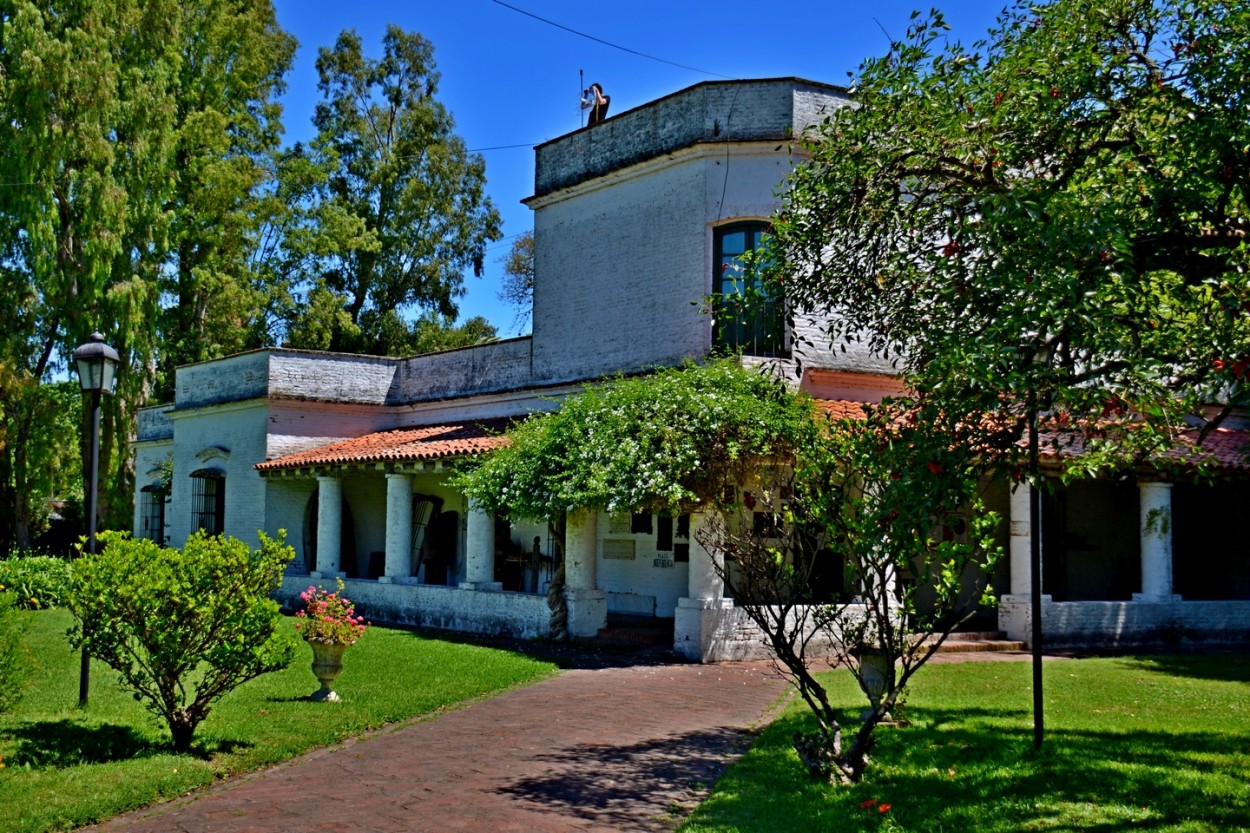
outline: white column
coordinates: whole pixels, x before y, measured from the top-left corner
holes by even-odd
[[[597,587],[596,559],[597,555],[597,513],[588,509],[568,513],[566,523],[565,548],[565,586],[571,590],[591,590]]]
[[[568,632],[575,637],[594,637],[606,624],[607,610],[606,593],[597,587],[598,532],[597,523],[598,513],[592,510],[580,510],[567,513],[565,539],[565,598],[568,605]]]
[[[699,600],[721,600],[724,596],[724,583],[715,567],[722,562],[720,555],[711,553],[701,544],[699,532],[711,519],[708,514],[700,512],[690,514],[690,556],[688,578],[688,598]]]
[[[494,581],[495,559],[495,530],[493,514],[483,510],[475,504],[470,504],[467,519],[465,542],[466,552],[466,580],[459,585],[463,589],[493,591],[502,590],[502,583]]]
[[[341,547],[341,519],[342,487],[341,480],[336,477],[324,476],[318,478],[318,509],[316,570],[311,575],[315,578],[328,578],[345,575],[340,569]]]
[[[411,571],[412,521],[412,475],[400,473],[387,473],[387,487],[385,551],[384,575],[379,578],[379,582],[388,583],[400,578],[407,578]]]
[[[714,519],[708,512],[692,512],[690,516],[690,554],[687,597],[678,598],[674,624],[674,650],[691,660],[705,662],[731,658],[718,653],[717,634],[733,614],[734,601],[724,597],[724,583],[715,568],[721,557],[709,551],[700,543],[701,531]]]
[[[1140,536],[1142,592],[1133,594],[1134,601],[1157,602],[1171,602],[1181,600],[1172,591],[1172,483],[1153,481],[1141,481],[1139,485],[1140,517],[1141,523]]]
[[[1009,550],[1010,593],[1014,595],[1027,596],[1031,593],[1031,535],[1030,502],[1031,486],[1025,482],[1017,483],[1010,495],[1009,518],[1010,537]]]

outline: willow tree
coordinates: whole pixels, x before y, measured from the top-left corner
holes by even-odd
[[[102,330],[124,358],[122,390],[133,396],[129,370],[143,367],[153,356],[157,310],[158,294],[142,261],[164,239],[176,113],[174,83],[180,60],[177,49],[177,2],[34,3],[17,0],[0,4],[0,179],[0,220],[3,224],[2,293],[11,303],[0,345],[4,439],[6,503],[16,516],[15,540],[25,546],[36,514],[26,454],[44,423],[37,409],[42,398],[30,395],[94,329]],[[113,399],[106,411],[102,459],[116,486],[120,458],[126,453],[116,445],[121,411]]]
[[[906,37],[882,57],[866,61],[853,81],[856,107],[838,110],[804,139],[812,157],[798,167],[775,233],[777,274],[794,306],[823,315],[832,340],[865,339],[877,352],[894,358],[917,394],[985,429],[985,450],[1002,449],[1013,468],[1028,415],[1039,407],[1054,412],[1052,427],[1089,427],[1082,464],[1091,469],[1168,447],[1187,420],[1206,413],[1210,427],[1247,400],[1246,371],[1250,364],[1250,245],[1250,121],[1245,117],[1250,79],[1250,9],[1217,0],[1058,0],[1012,3],[985,38],[967,47],[950,37],[940,14],[916,15]],[[1219,401],[1227,407],[1207,413],[1200,406]]]
[[[26,454],[51,428],[39,390],[65,367],[72,350],[98,328],[122,356],[117,396],[105,399],[102,439],[102,510],[119,524],[128,525],[131,481],[127,443],[135,409],[151,395],[158,367],[237,349],[253,315],[255,288],[246,267],[256,211],[251,202],[266,167],[258,161],[275,144],[280,130],[274,98],[290,58],[293,43],[275,27],[271,3],[236,0],[79,2],[0,0],[0,173],[6,186],[0,189],[0,296],[10,314],[0,340],[0,412],[3,416],[2,498],[17,519],[13,539],[25,546],[40,506]]]

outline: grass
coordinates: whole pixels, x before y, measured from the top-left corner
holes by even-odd
[[[809,726],[806,709],[797,701],[761,735],[748,754],[724,775],[712,795],[681,828],[682,833],[777,831],[1087,831],[1250,831],[1250,657],[1243,655],[1103,658],[1046,663],[1044,677],[1046,733],[1042,752],[1032,751],[1031,670],[1028,663],[977,663],[931,666],[918,675],[906,705],[911,727],[884,729],[864,781],[848,789],[807,781],[789,742],[795,730]],[[846,672],[829,676],[834,698],[847,721],[863,707],[863,698]]]
[[[291,668],[253,680],[222,699],[197,732],[193,754],[173,754],[165,727],[115,683],[116,675],[103,664],[93,663],[90,703],[85,711],[77,709],[79,655],[70,653],[64,634],[72,621],[68,613],[56,610],[25,613],[31,672],[22,702],[0,718],[0,829],[9,833],[37,833],[85,825],[210,783],[221,777],[262,768],[323,745],[332,744],[382,725],[450,708],[466,700],[526,683],[555,672],[554,664],[512,652],[428,638],[411,632],[374,627],[345,655],[344,670],[334,685],[345,701],[337,704],[313,703],[305,698],[319,686],[309,670],[311,651],[305,644]]]

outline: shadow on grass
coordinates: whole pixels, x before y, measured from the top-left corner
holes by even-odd
[[[873,760],[862,783],[849,789],[812,782],[805,777],[788,741],[797,729],[811,729],[806,715],[786,715],[768,728],[747,759],[722,782],[699,829],[746,831],[780,829],[794,832],[833,829],[852,831],[880,829],[874,808],[863,809],[861,801],[889,803],[891,817],[908,831],[971,830],[1005,833],[1024,829],[1127,831],[1172,826],[1189,830],[1244,829],[1250,816],[1250,726],[1233,726],[1228,733],[1201,732],[1049,730],[1042,751],[1033,752],[1031,729],[1015,711],[912,709],[910,727],[881,730]],[[761,803],[769,804],[767,824],[755,823]]]
[[[71,720],[58,720],[17,724],[4,733],[17,745],[6,762],[10,766],[28,766],[33,769],[54,769],[86,764],[100,764],[153,755],[166,750],[130,727],[111,724],[87,726]]]
[[[1243,683],[1250,684],[1250,653],[1229,651],[1220,653],[1209,652],[1181,655],[1174,654],[1126,657],[1120,661],[1131,667],[1158,672],[1170,676]]]
[[[404,625],[386,624],[387,628],[406,632],[414,638],[431,640],[489,648],[539,661],[552,663],[562,670],[577,669],[594,669],[681,664],[689,662],[667,646],[620,646],[590,642],[561,642],[543,638],[528,639],[490,636]]]
[[[625,746],[611,744],[574,746],[535,758],[549,764],[549,771],[542,776],[524,779],[502,790],[509,795],[594,822],[596,826],[635,830],[652,828],[658,819],[684,815],[706,794],[734,755],[742,753],[754,737],[748,732],[727,728],[682,734]]]

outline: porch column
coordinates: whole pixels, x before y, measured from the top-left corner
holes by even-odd
[[[597,587],[598,534],[597,529],[598,513],[592,510],[579,510],[567,513],[565,540],[565,595],[568,606],[568,632],[573,637],[587,637],[596,635],[606,624],[607,608],[605,592]]]
[[[1033,487],[1027,481],[1015,485],[1010,493],[1009,516],[1009,569],[1010,575],[1009,592],[1000,595],[997,616],[999,629],[1007,634],[1010,639],[1025,642],[1032,641],[1032,611],[1031,549],[1032,536],[1035,532],[1040,538],[1041,530],[1033,530],[1030,517],[1030,495]],[[1052,601],[1051,595],[1042,595],[1043,611]],[[1044,557],[1041,566],[1044,572]]]
[[[466,581],[460,583],[460,589],[487,591],[502,591],[502,583],[494,581],[495,559],[495,524],[493,514],[485,511],[476,504],[471,503],[467,515],[465,548],[466,554]]]
[[[1009,519],[1010,539],[1009,548],[1010,594],[1028,598],[1032,590],[1031,575],[1031,542],[1030,495],[1032,487],[1028,483],[1020,482],[1010,494]]]
[[[387,473],[387,487],[385,551],[384,574],[378,580],[383,583],[393,582],[396,578],[407,577],[411,574],[412,518],[412,475],[400,473]]]
[[[713,519],[708,512],[693,512],[690,516],[690,554],[687,597],[678,598],[674,624],[674,650],[691,660],[705,662],[739,657],[723,654],[716,635],[725,628],[726,617],[730,616],[734,605],[733,600],[724,597],[724,583],[714,568],[720,558],[706,549],[699,540],[699,533]]]
[[[1152,481],[1140,481],[1139,492],[1141,530],[1140,536],[1142,592],[1133,594],[1133,601],[1152,602],[1169,602],[1180,601],[1180,597],[1172,593],[1172,484],[1168,482]]]
[[[711,553],[700,543],[698,535],[711,519],[707,513],[699,512],[690,514],[690,556],[688,578],[688,598],[694,600],[705,600],[719,603],[724,597],[724,583],[716,569],[721,557]]]
[[[318,509],[316,570],[311,573],[312,578],[333,578],[345,575],[340,568],[342,527],[341,522],[342,486],[340,478],[331,476],[319,476],[317,480],[318,484]]]

